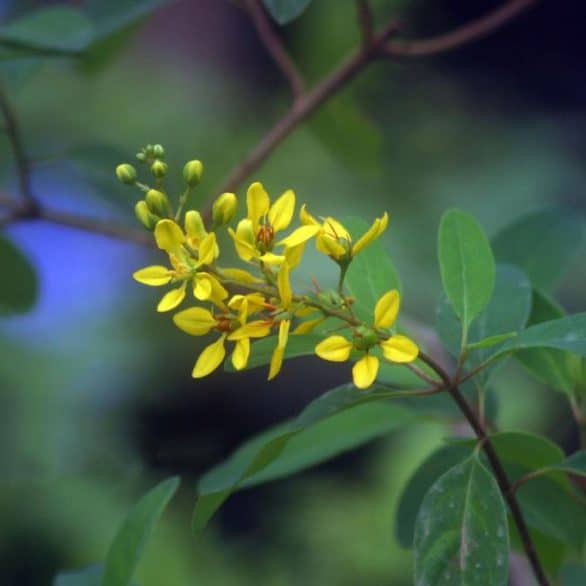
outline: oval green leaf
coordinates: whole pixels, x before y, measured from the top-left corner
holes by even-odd
[[[0,316],[27,312],[36,301],[38,289],[37,277],[33,268],[26,257],[7,239],[0,235],[0,265],[4,275],[0,289]]]
[[[159,518],[176,491],[180,482],[177,477],[172,477],[160,483],[140,499],[130,512],[111,544],[106,557],[103,580],[100,586],[129,586],[141,556]]]
[[[474,217],[456,208],[445,213],[440,224],[438,242],[439,263],[444,290],[456,314],[462,323],[465,332],[474,319],[488,304],[492,296],[495,280],[495,261],[488,241],[481,227]]]
[[[505,505],[497,484],[493,477],[484,467],[476,457],[472,457],[452,468],[439,478],[426,495],[417,518],[415,532],[415,583],[421,586],[506,586],[508,582],[509,536]]]

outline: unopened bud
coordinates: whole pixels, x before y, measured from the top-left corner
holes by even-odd
[[[195,210],[190,210],[185,213],[185,232],[187,233],[188,237],[196,241],[201,241],[207,234],[203,220],[200,213]]]
[[[360,325],[354,330],[354,334],[353,339],[354,347],[358,350],[368,350],[376,345],[379,340],[377,333],[372,329],[364,325]]]
[[[136,154],[136,158],[139,162],[144,163],[146,160],[146,156],[144,152],[140,152]]]
[[[165,156],[165,151],[162,145],[158,144],[155,144],[152,149],[153,155],[154,157],[159,158],[164,158]]]
[[[201,180],[203,172],[203,164],[198,160],[193,160],[186,163],[183,170],[183,175],[186,182],[190,187],[197,185]]]
[[[151,166],[151,171],[156,178],[163,178],[167,173],[168,168],[167,164],[159,160],[155,160]]]
[[[148,230],[153,231],[160,218],[151,212],[145,200],[140,200],[135,206],[135,214],[140,223]]]
[[[146,194],[145,199],[149,209],[155,214],[159,216],[164,217],[168,216],[169,212],[169,203],[168,199],[166,195],[160,191],[154,189],[150,189]]]
[[[233,193],[222,193],[214,202],[212,208],[212,215],[214,223],[218,226],[228,224],[233,219],[236,214],[238,206],[237,196]]]
[[[136,182],[137,176],[136,170],[132,165],[125,163],[126,164],[121,164],[116,167],[116,175],[119,181],[123,183],[128,185],[132,185]]]

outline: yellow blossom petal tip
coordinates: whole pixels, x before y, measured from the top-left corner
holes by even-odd
[[[216,341],[206,347],[199,356],[195,364],[192,374],[193,378],[201,378],[210,374],[218,368],[222,363],[226,355],[226,351],[224,346],[225,336],[223,335]]]
[[[377,328],[388,328],[392,326],[396,319],[400,308],[400,297],[399,292],[394,288],[386,293],[377,301],[374,312],[374,326]]]
[[[169,283],[172,278],[172,272],[167,267],[159,265],[155,265],[151,266],[148,266],[133,273],[133,278],[139,283],[151,286],[161,286]]]
[[[315,346],[315,351],[317,356],[327,361],[342,362],[348,360],[353,346],[352,342],[346,340],[343,336],[337,335],[333,335],[323,340]]]
[[[168,219],[163,219],[157,223],[154,232],[156,242],[159,248],[169,253],[175,252],[180,249],[181,245],[185,242],[185,236],[179,225],[173,221]]]
[[[360,389],[365,389],[371,386],[375,380],[378,373],[379,365],[379,359],[375,356],[367,354],[355,363],[352,370],[354,384]]]
[[[406,336],[400,335],[395,335],[380,343],[380,346],[386,359],[392,362],[399,363],[406,363],[414,361],[419,356],[419,349],[416,343]]]

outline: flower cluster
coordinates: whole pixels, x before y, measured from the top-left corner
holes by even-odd
[[[194,303],[174,314],[173,320],[178,328],[193,336],[213,335],[214,339],[198,356],[192,372],[194,378],[205,377],[222,365],[230,349],[232,366],[237,370],[245,369],[255,346],[251,341],[273,335],[275,343],[270,362],[268,378],[273,379],[281,369],[290,335],[314,333],[323,338],[315,347],[315,353],[323,359],[337,362],[355,360],[352,372],[355,386],[368,389],[376,379],[379,367],[379,355],[393,363],[410,363],[418,357],[418,347],[412,340],[391,330],[399,313],[400,297],[396,290],[387,291],[375,304],[372,323],[364,323],[357,318],[352,308],[354,300],[345,293],[344,278],[352,259],[385,231],[388,223],[387,213],[376,219],[368,230],[355,241],[343,224],[331,217],[315,218],[303,204],[300,209],[298,226],[291,227],[295,216],[296,196],[290,189],[273,201],[261,183],[252,183],[246,192],[246,215],[237,220],[238,198],[234,193],[224,193],[217,197],[208,213],[185,209],[192,191],[201,181],[204,166],[198,160],[189,161],[184,167],[183,176],[186,186],[174,208],[163,186],[168,171],[163,146],[148,145],[137,154],[138,161],[148,167],[154,179],[154,187],[139,182],[136,168],[126,163],[116,168],[117,179],[142,191],[144,197],[135,205],[136,217],[146,229],[152,232],[157,246],[168,256],[168,264],[148,266],[135,272],[134,277],[138,282],[151,286],[170,286],[156,306],[159,313],[177,309],[191,293]],[[337,291],[298,294],[293,291],[289,275],[299,265],[309,241],[314,241],[317,250],[336,263],[341,272]],[[242,267],[223,263],[219,243],[220,231],[226,230]],[[348,335],[330,333],[347,328]],[[340,322],[331,327],[332,319]]]

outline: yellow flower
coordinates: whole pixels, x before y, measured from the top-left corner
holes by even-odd
[[[349,359],[352,351],[356,350],[364,353],[362,357],[355,363],[352,370],[354,383],[358,388],[364,389],[370,387],[375,380],[378,373],[379,365],[379,358],[371,354],[371,350],[378,346],[387,360],[397,363],[406,363],[414,361],[420,352],[415,342],[403,335],[390,335],[387,331],[394,323],[398,314],[400,305],[400,297],[398,291],[394,289],[386,293],[377,301],[374,312],[374,323],[372,328],[364,325],[355,328],[352,342],[341,335],[333,335],[320,342],[315,349],[316,354],[322,359],[335,362],[343,362]]]
[[[280,264],[285,259],[284,255],[277,255],[271,252],[275,244],[275,235],[289,226],[293,217],[295,205],[295,193],[291,190],[285,191],[272,205],[269,196],[261,183],[257,182],[251,184],[247,192],[247,217],[239,222],[235,232],[232,228],[227,229],[234,241],[235,247],[240,258],[248,262],[252,260],[259,260],[267,264]]]
[[[277,277],[277,285],[280,301],[279,308],[285,312],[286,317],[279,321],[278,341],[271,358],[268,380],[275,378],[281,369],[285,351],[287,345],[291,321],[291,316],[290,312],[293,299],[293,295],[289,277],[289,268],[288,264],[285,260],[281,265]]]
[[[337,261],[349,261],[366,246],[378,238],[384,231],[388,224],[388,215],[386,211],[381,218],[377,218],[366,232],[354,244],[348,230],[335,218],[327,217],[320,222],[308,212],[304,204],[300,211],[300,220],[303,225],[293,232],[280,243],[288,248],[296,246],[315,235],[316,239],[316,246],[319,251]]]
[[[178,224],[171,220],[166,219],[158,222],[154,232],[158,247],[167,252],[172,269],[157,264],[137,271],[132,275],[138,282],[151,286],[160,286],[172,283],[180,283],[179,286],[167,292],[160,301],[156,311],[165,312],[174,309],[185,299],[187,284],[191,281],[194,297],[200,300],[210,300],[219,306],[223,306],[223,300],[228,297],[228,293],[217,278],[208,272],[199,270],[203,266],[211,264],[218,255],[218,248],[214,232],[208,233],[198,221],[199,213],[193,211],[186,214],[186,233],[183,232]],[[190,253],[189,248],[195,252],[197,259]]]
[[[258,294],[250,294],[231,299],[228,306],[237,310],[237,312],[227,311],[216,315],[209,310],[199,307],[190,308],[177,313],[173,318],[176,325],[186,333],[197,336],[205,335],[214,329],[221,333],[220,337],[204,349],[197,359],[192,372],[193,378],[201,378],[210,374],[218,368],[224,360],[226,353],[225,344],[226,340],[235,342],[231,358],[234,369],[241,370],[246,367],[250,354],[250,339],[263,337],[270,334],[270,323],[265,320],[258,320],[247,322],[247,318],[262,307]]]

